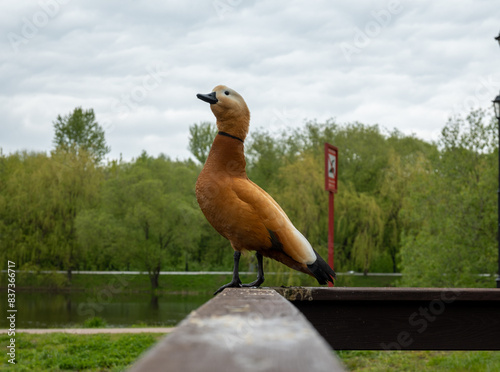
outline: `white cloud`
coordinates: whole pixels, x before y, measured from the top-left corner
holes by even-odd
[[[0,22],[2,29],[0,64],[0,111],[3,121],[0,127],[0,145],[5,153],[25,148],[49,151],[52,146],[52,121],[77,107],[94,108],[97,118],[105,128],[114,159],[121,153],[126,160],[138,156],[143,149],[154,156],[163,153],[172,157],[188,158],[188,127],[194,123],[214,119],[208,105],[195,99],[196,93],[209,91],[218,84],[228,84],[244,96],[252,112],[252,126],[278,130],[302,125],[304,119],[337,117],[338,121],[359,121],[416,134],[426,139],[435,139],[448,116],[467,107],[469,101],[486,108],[500,87],[500,79],[496,73],[500,52],[493,39],[499,28],[495,1],[415,1],[398,3],[393,1],[272,1],[121,1],[41,0],[37,3],[5,2],[0,5]],[[23,38],[16,52],[7,36],[14,33]],[[358,51],[347,58],[342,47],[347,44],[357,47]],[[46,23],[40,13],[48,9]],[[391,13],[391,5],[400,11]]]

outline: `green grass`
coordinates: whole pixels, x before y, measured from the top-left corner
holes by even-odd
[[[8,363],[6,354],[2,353],[2,360],[0,366],[0,371],[67,371],[121,371],[131,364],[146,350],[164,336],[160,334],[109,334],[87,335],[76,335],[58,333],[54,334],[16,334],[16,365]],[[9,336],[0,335],[0,345],[8,345]]]
[[[342,360],[349,371],[377,372],[397,372],[402,371],[435,372],[463,372],[494,372],[500,370],[500,352],[494,351],[398,351],[338,351],[337,354]]]
[[[140,356],[144,352],[164,336],[160,334],[122,334],[76,335],[56,333],[39,335],[21,334],[16,334],[16,365],[9,364],[5,355],[0,363],[0,371],[83,371],[87,372],[108,371],[122,371],[136,361]],[[449,371],[456,372],[494,372],[500,370],[500,352],[478,351],[457,351],[453,352],[433,351],[338,351],[337,354],[349,371],[378,372],[404,371],[433,372]],[[10,337],[6,335],[0,335],[0,342],[1,346],[7,345]]]
[[[107,322],[103,319],[100,317],[94,317],[86,319],[83,325],[83,328],[104,328],[107,326]]]

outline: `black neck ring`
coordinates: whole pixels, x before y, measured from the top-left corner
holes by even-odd
[[[221,131],[219,131],[218,134],[221,135],[229,137],[237,140],[243,143],[245,142],[241,139],[242,138],[237,137],[225,132]]]

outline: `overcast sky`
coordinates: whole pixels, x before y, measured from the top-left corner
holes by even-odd
[[[163,153],[173,158],[185,159],[191,156],[188,150],[189,125],[205,121],[215,121],[208,104],[196,99],[196,93],[207,93],[220,83],[237,90],[245,99],[252,113],[251,128],[265,128],[272,132],[303,125],[305,119],[325,120],[333,117],[340,123],[358,121],[404,132],[428,140],[437,139],[449,115],[467,113],[471,106],[488,108],[500,89],[500,49],[494,38],[500,30],[498,0],[338,1],[275,1],[217,0],[200,1],[64,0],[40,0],[36,1],[1,1],[0,6],[0,146],[4,154],[24,149],[46,152],[53,148],[53,122],[59,114],[69,114],[75,107],[94,108],[98,122],[105,128],[107,142],[112,150],[107,158],[131,160],[145,150],[153,156]]]

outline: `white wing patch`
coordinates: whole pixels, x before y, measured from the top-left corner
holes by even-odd
[[[291,233],[293,237],[290,242],[290,246],[294,247],[298,245],[301,248],[294,249],[294,253],[300,257],[292,257],[299,262],[304,263],[310,265],[316,261],[316,255],[312,247],[308,241],[301,232],[296,229],[289,221],[288,231],[285,232],[286,236]]]

